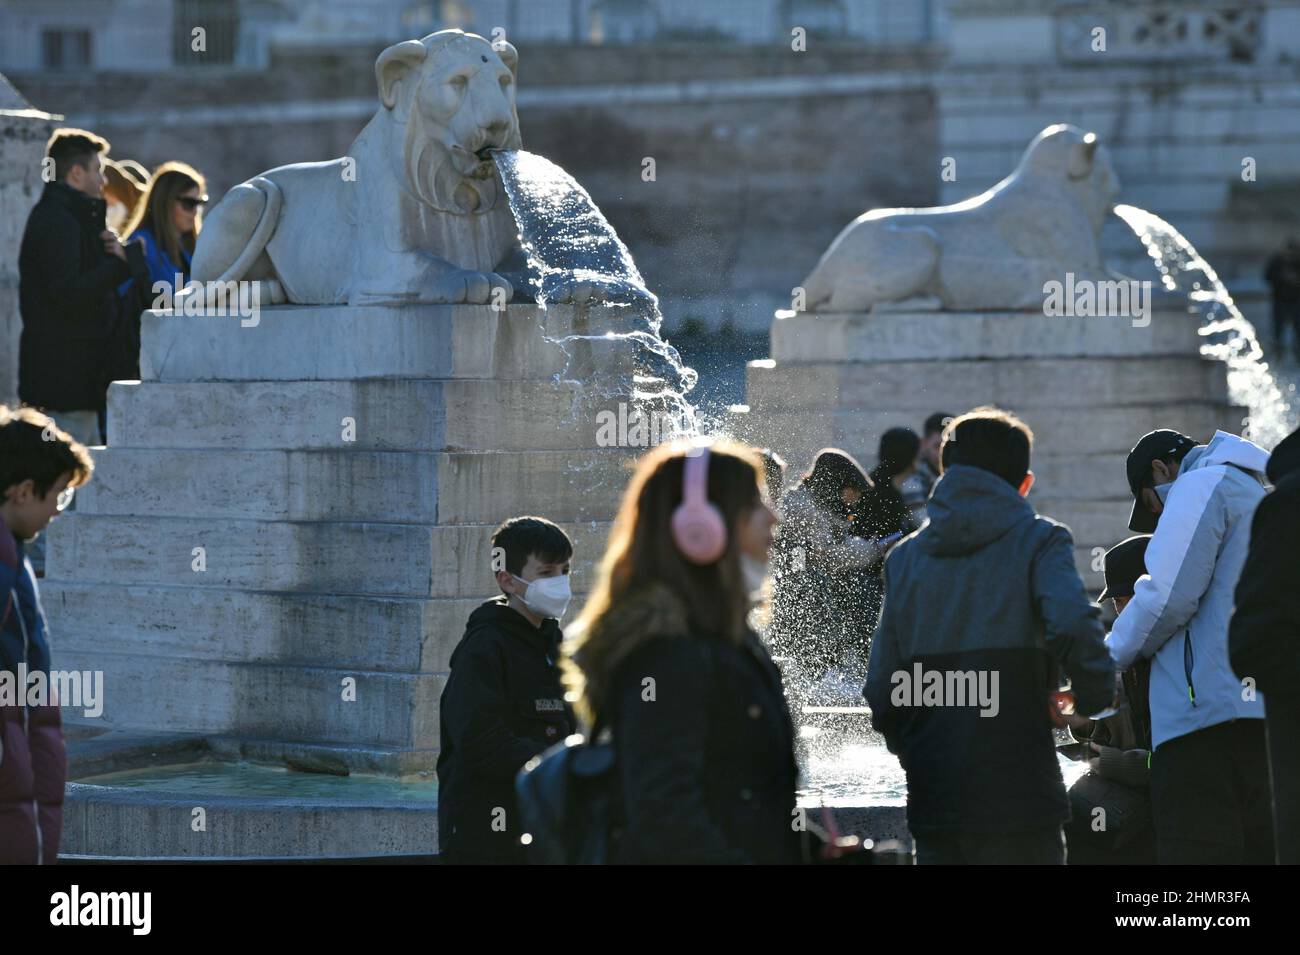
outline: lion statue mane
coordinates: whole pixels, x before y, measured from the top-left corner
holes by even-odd
[[[481,303],[509,300],[526,275],[517,229],[490,151],[522,146],[514,96],[518,53],[512,45],[456,30],[445,30],[384,49],[375,63],[380,107],[341,159],[279,166],[231,188],[206,218],[193,258],[192,275],[197,283],[262,282],[261,301],[308,304]]]

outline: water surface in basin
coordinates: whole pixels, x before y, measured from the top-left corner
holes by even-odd
[[[437,779],[402,779],[359,774],[339,776],[301,772],[265,765],[204,760],[193,762],[123,770],[74,780],[80,784],[124,789],[205,795],[248,797],[284,797],[358,802],[407,801],[437,803]],[[798,794],[802,804],[838,806],[903,806],[906,801],[906,779],[897,759],[880,742],[840,738],[818,741],[807,747],[804,763],[804,783]],[[1061,758],[1062,773],[1067,787],[1086,771],[1082,764]]]
[[[801,763],[804,779],[798,794],[800,803],[806,805],[851,806],[904,806],[906,802],[906,776],[896,757],[888,751],[878,735],[871,732],[852,738],[826,731],[809,734],[806,726],[802,734],[806,746]],[[1085,764],[1058,756],[1065,786],[1069,787],[1088,770]]]
[[[437,779],[404,779],[358,774],[345,776],[300,772],[284,768],[250,763],[203,760],[194,762],[124,770],[76,779],[80,784],[136,790],[154,790],[162,792],[251,797],[286,797],[348,801],[420,801],[437,803]]]

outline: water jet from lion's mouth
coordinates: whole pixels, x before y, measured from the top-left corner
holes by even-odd
[[[581,288],[592,291],[591,307],[610,306],[625,330],[550,339],[568,352],[572,345],[594,342],[633,349],[636,370],[631,380],[609,382],[589,379],[579,383],[590,398],[625,398],[643,413],[685,423],[683,433],[699,433],[696,410],[686,396],[695,386],[699,375],[682,363],[680,355],[660,334],[662,319],[657,298],[647,289],[629,251],[585,189],[564,170],[543,157],[520,150],[501,148],[489,149],[516,221],[528,264],[527,280],[537,301],[543,308],[556,299],[566,301]]]

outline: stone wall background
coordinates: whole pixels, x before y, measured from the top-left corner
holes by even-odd
[[[1266,6],[1211,0],[1179,5],[1191,24],[1227,23],[1207,39],[1193,32],[1139,43],[1141,20],[1159,4],[1030,3],[1019,0],[948,0],[943,40],[897,49],[817,38],[800,54],[786,44],[666,43],[612,47],[521,43],[520,110],[525,146],[566,166],[588,189],[630,246],[652,289],[663,298],[668,324],[762,331],[840,228],[869,207],[953,202],[983,190],[1011,170],[1031,136],[1051,122],[1068,121],[1096,131],[1111,152],[1123,184],[1121,200],[1149,208],[1181,229],[1217,270],[1251,320],[1266,327],[1269,313],[1261,273],[1267,255],[1300,226],[1300,0],[1274,0]],[[13,75],[29,101],[109,137],[117,154],[152,165],[178,157],[204,170],[214,199],[235,183],[278,164],[340,156],[375,109],[373,59],[383,44],[363,41],[351,47],[273,48],[268,69],[205,66],[190,70]],[[1109,259],[1130,274],[1147,278],[1145,253],[1117,220],[1104,235]],[[1091,54],[1086,27],[1095,20],[1112,31],[1109,50]],[[1249,27],[1247,57],[1215,40]],[[1257,165],[1255,181],[1243,181],[1240,163],[1249,156]],[[640,178],[645,157],[657,161],[657,181]],[[946,157],[956,159],[956,181],[940,178]]]
[[[40,161],[47,141],[57,124],[57,117],[32,109],[26,100],[0,74],[0,403],[12,405],[17,403],[18,350],[21,327],[18,308],[18,255],[27,214],[38,199],[43,186]]]

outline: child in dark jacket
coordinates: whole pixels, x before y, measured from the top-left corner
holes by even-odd
[[[1033,435],[1020,419],[995,409],[978,409],[952,422],[941,450],[944,471],[930,498],[929,523],[895,547],[885,562],[885,600],[873,644],[865,693],[875,725],[907,774],[909,827],[915,839],[918,863],[1064,863],[1063,825],[1070,813],[1054,744],[1050,702],[1058,666],[1070,677],[1080,712],[1098,712],[1114,700],[1115,677],[1097,607],[1090,602],[1076,568],[1073,541],[1067,528],[1035,513],[1024,497],[1034,481],[1028,466]]]
[[[568,536],[555,524],[538,517],[520,517],[504,522],[493,534],[493,570],[502,595],[484,602],[471,614],[465,633],[450,659],[451,670],[439,704],[441,744],[437,767],[439,783],[439,851],[448,863],[525,863],[514,785],[515,777],[526,761],[576,731],[575,723],[564,698],[558,666],[562,632],[559,623],[570,599],[569,577],[573,548]]]
[[[1111,715],[1095,720],[1076,714],[1064,716],[1075,738],[1083,742],[1089,772],[1074,783],[1069,792],[1073,816],[1066,830],[1070,864],[1156,864],[1155,833],[1152,825],[1150,785],[1151,726],[1148,699],[1151,659],[1140,659],[1122,674],[1124,704]],[[1132,598],[1136,581],[1146,572],[1143,558],[1151,535],[1137,535],[1108,549],[1104,561],[1105,587],[1098,601],[1111,600],[1118,614]]]
[[[24,547],[67,505],[73,489],[87,482],[94,467],[85,448],[60,429],[46,416],[26,407],[14,413],[0,405],[0,864],[52,864],[57,861],[61,829],[63,794],[66,777],[66,757],[57,700],[35,703],[30,694],[33,673],[45,673],[45,686],[50,686],[50,657],[38,586]]]

